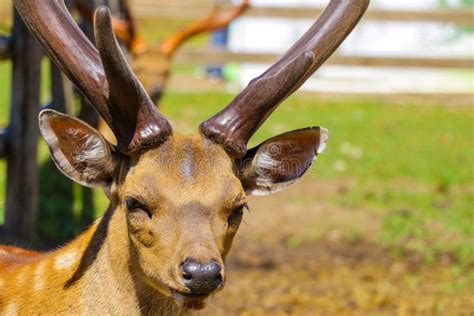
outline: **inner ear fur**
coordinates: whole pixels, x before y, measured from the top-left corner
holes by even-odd
[[[267,195],[281,190],[289,186],[298,180],[308,169],[316,158],[325,148],[328,138],[328,130],[321,127],[312,127],[293,131],[276,136],[249,150],[245,156],[237,161],[238,175],[247,194],[256,195]]]
[[[58,168],[68,177],[74,181],[85,186],[92,187],[108,186],[113,178],[114,173],[118,164],[119,155],[114,146],[107,142],[103,136],[94,128],[82,121],[77,119],[53,110],[43,110],[39,116],[39,122],[40,130],[49,147],[53,160]]]

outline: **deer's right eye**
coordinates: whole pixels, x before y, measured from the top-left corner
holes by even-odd
[[[126,208],[127,206],[128,211],[132,212],[141,211],[147,214],[150,218],[152,217],[151,213],[146,206],[145,206],[137,200],[136,199],[131,197],[127,197],[125,200]]]
[[[248,209],[248,205],[246,204],[245,204],[235,208],[231,213],[228,218],[228,221],[229,225],[234,225],[240,223],[241,220],[243,215],[244,209]]]

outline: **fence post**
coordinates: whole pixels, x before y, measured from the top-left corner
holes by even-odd
[[[34,241],[36,233],[37,203],[37,153],[38,131],[37,117],[39,105],[39,94],[42,51],[36,41],[30,34],[17,12],[14,9],[14,20],[12,50],[12,79],[10,124],[7,129],[7,182],[5,224],[4,228],[7,238],[13,241],[30,243]]]
[[[11,56],[11,38],[7,36],[0,35],[0,60],[10,58]]]
[[[51,88],[51,102],[48,107],[67,114],[73,115],[74,102],[74,98],[73,85],[69,80],[52,61],[50,66]]]

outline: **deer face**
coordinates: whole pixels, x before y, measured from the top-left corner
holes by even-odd
[[[130,162],[127,175],[118,190],[119,199],[122,209],[126,214],[131,245],[135,254],[136,265],[146,282],[167,295],[172,295],[188,304],[192,301],[195,306],[207,296],[222,287],[225,277],[224,261],[240,223],[246,202],[246,195],[240,182],[233,171],[233,163],[222,148],[200,137],[186,137],[175,135],[158,149],[151,150]]]
[[[157,103],[161,96],[168,79],[171,66],[171,56],[163,54],[157,47],[150,49],[142,54],[136,56],[132,61],[132,65],[133,69],[140,79],[147,92],[149,93],[150,97],[155,104]]]
[[[202,308],[205,297],[222,288],[225,280],[225,259],[240,224],[249,194],[268,194],[282,189],[297,180],[307,169],[318,153],[323,150],[327,136],[326,130],[317,128],[295,131],[277,136],[248,151],[248,155],[237,159],[232,157],[219,145],[202,136],[187,136],[173,135],[159,147],[131,156],[120,154],[116,147],[108,143],[99,132],[79,120],[47,109],[40,114],[40,129],[50,148],[55,163],[62,172],[75,181],[87,186],[103,186],[109,193],[109,197],[126,220],[132,266],[144,283],[192,308]]]

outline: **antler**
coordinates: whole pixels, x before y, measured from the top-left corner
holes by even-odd
[[[313,25],[286,53],[283,57],[260,76],[252,80],[249,84],[225,109],[201,124],[200,129],[201,133],[208,138],[224,146],[230,155],[236,157],[241,157],[247,152],[247,142],[279,104],[295,91],[327,60],[353,29],[367,9],[370,0],[331,0],[328,6],[317,21]]]
[[[34,36],[38,39],[46,52],[51,58],[71,80],[91,103],[108,124],[116,136],[119,150],[125,154],[132,154],[140,150],[160,145],[171,133],[171,127],[167,119],[156,109],[145,90],[128,65],[120,49],[112,29],[112,23],[109,10],[105,7],[101,7],[96,11],[95,28],[97,45],[99,53],[79,29],[66,9],[63,0],[15,0],[14,2],[18,11]]]
[[[245,11],[249,6],[249,0],[243,0],[241,4],[235,7],[230,11],[225,14],[220,14],[221,8],[219,3],[215,4],[211,13],[206,17],[200,20],[198,20],[181,30],[177,32],[163,42],[160,47],[160,51],[164,54],[168,56],[172,55],[176,51],[178,47],[191,37],[201,32],[217,30],[226,26]]]

